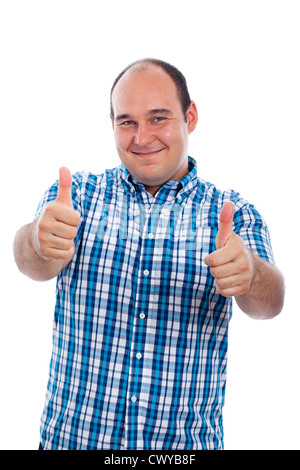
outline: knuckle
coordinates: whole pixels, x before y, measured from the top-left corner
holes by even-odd
[[[80,214],[76,211],[74,211],[74,222],[76,226],[79,225],[80,221]]]
[[[226,297],[226,295],[225,290],[220,287],[219,283],[217,283],[216,288],[217,292],[223,296]]]
[[[42,217],[39,222],[39,232],[43,231],[47,231],[48,230],[48,226],[47,222],[44,217]]]
[[[60,259],[65,260],[69,258],[70,254],[70,250],[61,250],[59,254],[60,258]]]
[[[46,247],[42,246],[40,246],[40,254],[46,259],[47,259],[51,258],[51,254],[50,250]]]
[[[75,228],[70,226],[65,226],[64,230],[63,234],[64,233],[62,240],[64,240],[66,244],[70,245],[75,237],[77,232],[73,229]]]
[[[78,232],[78,231],[77,227],[71,227],[70,234],[70,238],[71,236],[72,240],[75,238]]]
[[[80,221],[80,216],[78,212],[73,209],[67,208],[65,208],[65,214],[66,220],[70,225],[75,226],[79,225]]]
[[[51,216],[55,213],[57,205],[56,205],[55,201],[52,201],[48,203],[45,208],[44,213],[46,215],[51,215]]]
[[[216,256],[214,251],[213,253],[212,253],[208,256],[210,256],[210,265],[213,266],[216,264]]]
[[[63,238],[59,238],[56,242],[55,247],[59,250],[69,250],[71,247],[72,241],[68,239]]]
[[[215,268],[211,268],[210,271],[212,275],[212,276],[216,278],[217,277],[216,274],[216,269]]]
[[[51,258],[54,259],[58,260],[63,259],[64,259],[64,251],[62,250],[58,250],[54,249],[51,254]]]
[[[69,258],[74,255],[75,251],[75,248],[74,243],[71,243],[71,245],[69,249],[65,250],[64,249],[61,253],[62,258],[65,260]]]
[[[39,231],[37,235],[37,238],[40,245],[42,245],[45,241],[45,235],[43,231]]]
[[[249,266],[248,259],[246,258],[244,258],[242,262],[241,267],[243,271],[249,271]]]
[[[223,289],[225,288],[227,284],[225,280],[224,279],[220,279],[219,278],[218,283],[219,288]]]
[[[45,249],[47,247],[48,243],[48,238],[47,233],[43,231],[39,231],[37,235],[37,240],[40,247],[40,249]]]
[[[73,247],[73,240],[68,240],[70,241],[67,241],[65,248],[65,250],[71,250]]]

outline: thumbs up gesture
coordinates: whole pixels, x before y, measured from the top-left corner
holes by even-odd
[[[204,261],[210,268],[211,273],[216,280],[216,285],[217,291],[225,297],[229,297],[241,295],[247,292],[251,286],[254,274],[254,268],[251,253],[245,245],[241,237],[234,233],[232,226],[234,211],[234,202],[226,202],[220,211],[219,226],[215,242],[216,244],[216,251],[207,256]]]
[[[62,166],[59,170],[59,181],[58,192],[56,200],[58,202],[65,206],[69,207],[73,209],[72,196],[72,176],[68,168]]]
[[[48,204],[38,220],[36,236],[35,237],[35,248],[40,257],[47,260],[66,260],[70,261],[74,255],[75,251],[74,239],[77,234],[77,227],[80,222],[80,217],[78,212],[73,209],[72,198],[72,176],[68,168],[62,167],[59,171],[59,180],[58,193],[56,199]]]

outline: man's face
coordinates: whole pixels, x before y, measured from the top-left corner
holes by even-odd
[[[186,123],[175,85],[171,77],[161,68],[157,66],[151,66],[146,69],[131,69],[126,72],[117,84],[113,92],[112,99],[114,112],[113,127],[117,151],[121,160],[128,170],[139,182],[143,183],[148,191],[154,195],[159,188],[166,182],[172,180],[178,180],[188,173],[188,135],[195,129],[197,122],[197,110],[193,101],[187,113],[187,121]]]

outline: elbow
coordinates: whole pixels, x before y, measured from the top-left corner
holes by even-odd
[[[278,273],[278,278],[277,282],[278,282],[275,298],[275,303],[274,301],[273,307],[270,312],[269,318],[273,318],[279,315],[282,311],[284,306],[285,294],[285,281],[283,276],[281,272],[279,270]]]
[[[253,319],[262,320],[270,320],[274,318],[279,315],[282,311],[283,307],[283,303],[281,304],[275,305],[271,307],[262,309],[256,309],[258,310],[253,309],[248,311],[245,309],[243,309],[244,313],[248,316]]]
[[[275,305],[270,309],[267,316],[266,315],[266,319],[270,319],[274,318],[279,315],[282,311],[284,306],[284,292],[283,290],[282,294]]]
[[[279,306],[275,306],[266,310],[266,309],[262,311],[258,311],[254,313],[252,312],[246,312],[248,316],[254,319],[263,320],[270,320],[276,317],[282,312],[283,306],[283,305]]]
[[[273,308],[266,310],[267,309],[261,310],[259,310],[255,311],[253,310],[249,311],[245,311],[244,309],[244,313],[246,313],[246,315],[253,319],[260,320],[269,320],[274,318],[280,314],[282,310],[282,308]]]
[[[245,310],[244,311],[248,316],[254,319],[269,320],[274,318],[278,316],[282,311],[284,306],[285,292],[285,285],[283,275],[279,275],[277,282],[277,289],[271,289],[268,297],[263,304],[256,303],[252,311],[250,308],[249,311]]]

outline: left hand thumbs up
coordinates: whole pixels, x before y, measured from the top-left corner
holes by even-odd
[[[234,203],[231,201],[224,203],[220,213],[219,223],[219,227],[215,241],[217,249],[221,248],[225,246],[227,242],[234,234],[232,227],[233,218],[234,212]]]
[[[253,277],[254,268],[250,252],[246,247],[241,237],[234,233],[232,227],[234,211],[234,203],[230,201],[224,204],[220,212],[219,227],[216,237],[216,251],[206,256],[204,261],[210,268],[211,273],[216,280],[216,288],[219,293],[226,297],[237,296],[246,293],[250,288]]]

